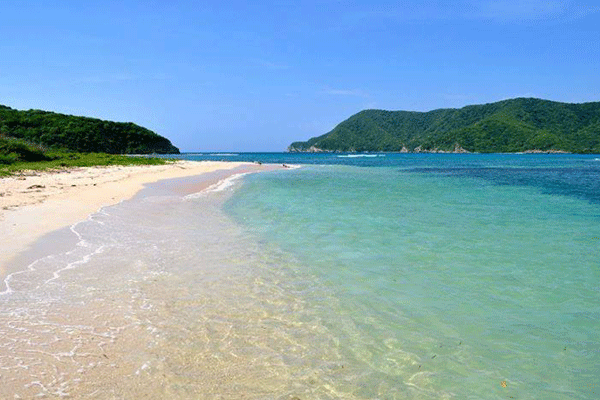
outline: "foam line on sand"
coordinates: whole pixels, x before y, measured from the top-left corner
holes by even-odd
[[[121,166],[77,168],[48,172],[32,172],[0,179],[0,266],[0,277],[6,274],[5,268],[13,258],[30,247],[36,240],[46,234],[71,225],[83,220],[101,208],[131,198],[147,184],[161,180],[193,176],[224,169],[233,169],[245,165],[244,163],[203,161],[203,162],[179,161],[168,165],[148,166]]]

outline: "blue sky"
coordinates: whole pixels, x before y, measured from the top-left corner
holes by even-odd
[[[600,101],[600,6],[597,1],[510,0],[490,1],[284,1],[264,2],[213,1],[4,1],[0,2],[0,103],[20,110],[33,108],[120,121],[132,121],[165,136],[183,151],[284,151],[290,142],[321,135],[356,112],[368,108],[420,111],[485,103],[516,97],[536,97],[565,102]]]

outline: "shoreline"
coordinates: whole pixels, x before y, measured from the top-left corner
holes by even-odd
[[[250,388],[264,376],[264,368],[249,369],[253,361],[238,354],[246,329],[239,332],[240,340],[214,348],[210,344],[219,339],[229,323],[222,325],[222,317],[235,322],[240,310],[249,311],[245,299],[254,299],[253,282],[263,268],[257,242],[246,236],[241,228],[227,217],[221,206],[235,193],[240,177],[285,168],[278,164],[230,163],[193,163],[182,169],[176,165],[159,172],[154,168],[134,168],[133,176],[120,176],[114,167],[104,171],[108,182],[75,186],[69,196],[73,203],[81,202],[92,212],[70,225],[35,238],[31,235],[27,239],[31,244],[8,263],[0,294],[2,309],[0,316],[0,363],[3,367],[0,398],[56,397],[179,398],[202,397],[220,388],[232,369],[244,388]],[[11,210],[2,210],[1,229],[12,228],[5,223],[20,210],[48,211],[47,205],[58,201],[56,195]],[[102,199],[95,198],[96,204],[85,203],[90,191],[102,193],[112,204],[95,208]],[[202,320],[215,329],[209,343],[201,342],[203,333],[197,324]],[[203,346],[190,349],[184,340],[172,340],[185,331]],[[53,179],[71,179],[75,171],[65,175],[53,174],[31,177],[48,183]],[[252,335],[253,340],[260,339],[264,349],[274,334],[265,335],[261,326]],[[197,377],[191,381],[183,380],[179,367],[184,367]],[[265,315],[243,312],[250,324]],[[99,173],[94,168],[78,170],[79,175]],[[33,186],[28,177],[16,184]],[[34,201],[31,195],[22,193],[30,203]],[[117,185],[121,192],[109,191]],[[75,213],[65,213],[73,220]]]
[[[203,384],[193,390],[201,397],[223,381],[223,372],[233,368],[245,372],[250,362],[245,358],[236,359],[229,357],[210,377],[205,374],[214,364],[215,349],[209,351],[195,363],[189,364],[190,349],[179,340],[168,340],[186,330],[196,328],[194,323],[205,319],[218,329],[221,315],[240,306],[239,299],[252,298],[246,275],[256,269],[258,255],[253,250],[255,242],[242,234],[242,230],[222,212],[223,203],[231,197],[244,175],[281,169],[281,165],[244,163],[202,163],[201,171],[176,172],[174,177],[159,180],[165,175],[153,174],[150,184],[144,185],[130,199],[95,210],[85,219],[41,237],[8,265],[5,291],[0,293],[2,308],[0,315],[0,362],[3,367],[0,398],[68,397],[165,398],[191,398],[190,392],[178,390],[181,378],[177,365],[200,372]],[[239,373],[239,377],[251,382],[257,381],[265,371],[256,368],[256,374]],[[131,179],[125,178],[116,183],[127,186]],[[243,256],[243,264],[231,252]],[[43,203],[22,208],[45,207]]]
[[[87,218],[102,208],[132,198],[149,184],[159,181],[197,176],[217,171],[227,171],[246,166],[254,166],[254,164],[242,162],[205,161],[178,161],[172,164],[153,166],[121,166],[76,168],[49,172],[26,172],[20,176],[0,178],[0,235],[3,239],[0,245],[0,277],[4,278],[8,271],[8,266],[23,253],[30,249],[40,239],[46,235],[68,227]]]

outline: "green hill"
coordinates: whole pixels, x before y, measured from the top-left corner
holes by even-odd
[[[112,122],[93,118],[74,116],[38,110],[21,111],[0,105],[0,148],[9,146],[14,150],[20,149],[30,157],[37,158],[43,157],[42,151],[46,149],[72,151],[87,153],[131,154],[176,154],[180,151],[167,139],[147,129],[131,123]],[[40,148],[31,150],[36,154],[30,154],[24,148],[25,144]]]
[[[364,110],[352,116],[335,127],[332,131],[304,142],[293,142],[287,151],[307,151],[378,152],[384,151],[395,152],[511,152],[538,151],[560,151],[576,153],[600,153],[600,102],[573,104],[530,98],[518,98],[482,105],[473,105],[458,109],[440,109],[427,112]]]

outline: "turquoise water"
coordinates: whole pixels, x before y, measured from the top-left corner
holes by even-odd
[[[358,398],[380,398],[593,399],[600,393],[600,207],[597,190],[600,160],[592,156],[566,156],[492,155],[408,157],[391,156],[357,160],[372,165],[360,167],[349,165],[313,165],[301,169],[249,176],[224,207],[236,222],[264,242],[278,248],[296,260],[292,268],[312,277],[312,285],[303,292],[303,301],[319,315],[350,367],[363,372],[355,380],[352,395]]]

